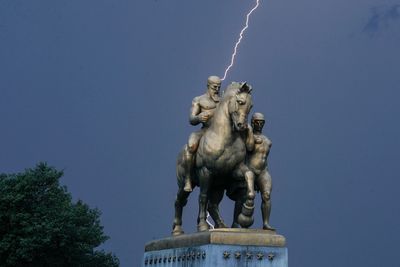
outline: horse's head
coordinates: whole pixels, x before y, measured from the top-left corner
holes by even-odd
[[[228,112],[231,118],[234,128],[238,131],[244,131],[247,127],[248,115],[252,107],[252,100],[251,95],[252,87],[245,82],[243,83],[233,83],[229,86],[232,86],[229,96]]]

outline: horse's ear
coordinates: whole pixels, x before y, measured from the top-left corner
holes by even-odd
[[[249,94],[250,94],[252,90],[252,86],[248,84],[246,83],[248,82],[243,82],[241,85],[239,90],[241,91],[239,92],[245,92]]]
[[[239,93],[240,92],[245,92],[246,91],[247,83],[248,82],[244,82],[240,83]]]
[[[251,85],[248,85],[248,94],[251,94],[252,90],[253,90]]]

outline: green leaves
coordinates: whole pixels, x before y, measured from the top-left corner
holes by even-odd
[[[7,175],[0,174],[0,266],[8,267],[23,266],[41,266],[96,267],[119,266],[118,259],[111,254],[101,251],[93,250],[109,238],[103,234],[103,228],[100,224],[100,210],[90,208],[80,200],[74,204],[71,197],[66,188],[59,184],[59,180],[63,173],[53,168],[49,167],[44,163],[40,163],[33,169],[27,169],[23,173]]]

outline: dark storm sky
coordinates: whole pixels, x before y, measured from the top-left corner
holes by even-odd
[[[17,172],[43,161],[66,172],[62,180],[75,199],[79,198],[103,211],[102,222],[111,238],[103,247],[120,257],[122,267],[139,266],[145,242],[170,235],[172,222],[174,196],[176,192],[175,169],[176,155],[194,128],[188,124],[188,113],[192,97],[204,93],[208,75],[222,75],[229,62],[234,42],[244,22],[244,15],[255,3],[249,0],[204,0],[198,1],[176,0],[0,0],[0,172]],[[356,267],[398,266],[398,245],[400,241],[399,174],[400,129],[398,117],[400,113],[400,0],[303,0],[270,1],[262,0],[259,9],[254,13],[239,52],[236,63],[226,81],[247,81],[254,86],[254,111],[263,112],[267,118],[265,132],[273,142],[269,163],[274,185],[271,223],[288,239],[289,261],[292,266],[323,267]],[[185,210],[184,227],[187,232],[195,231],[198,192],[196,190]],[[231,222],[232,203],[226,199],[222,204],[223,214],[227,222]],[[260,213],[257,209],[255,226],[261,227]]]

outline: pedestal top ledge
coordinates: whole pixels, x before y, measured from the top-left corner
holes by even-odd
[[[173,237],[169,237],[157,240],[153,240],[145,245],[145,252],[150,251],[186,247],[191,247],[212,244],[234,245],[255,246],[261,246],[284,247],[286,242],[285,237],[276,233],[275,231],[256,229],[242,229],[222,228],[220,229],[212,229],[208,231],[189,234],[185,234]]]

